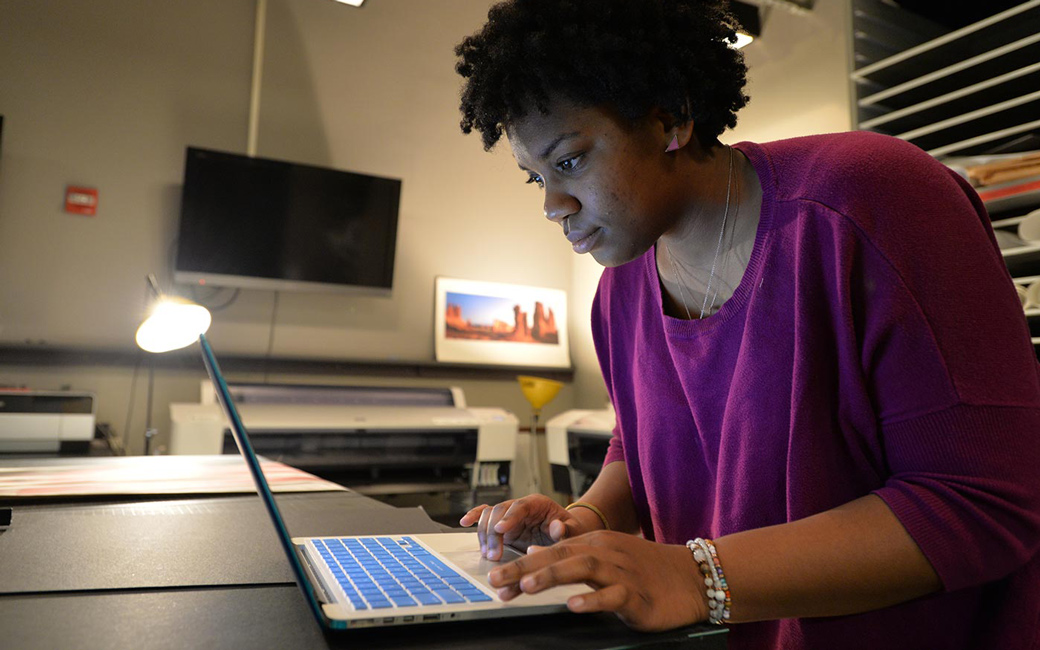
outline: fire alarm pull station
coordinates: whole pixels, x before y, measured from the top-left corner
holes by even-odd
[[[98,190],[94,188],[89,188],[73,186],[66,187],[65,204],[65,211],[69,213],[87,216],[96,216],[98,200]]]

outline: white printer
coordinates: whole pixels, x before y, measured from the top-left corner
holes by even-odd
[[[86,452],[95,433],[96,407],[96,396],[89,392],[25,390],[0,390],[0,452],[39,453],[70,451]]]
[[[588,488],[599,474],[615,424],[615,412],[609,405],[606,409],[596,410],[574,409],[560,414],[547,421],[546,428],[548,455],[551,471],[553,490],[568,496],[573,500],[579,498]]]
[[[515,460],[518,419],[512,414],[499,408],[468,408],[460,388],[421,388],[373,386],[331,386],[255,384],[229,384],[229,388],[258,454],[319,475],[369,494],[400,494],[466,490],[498,489],[506,497]],[[207,454],[238,453],[209,380],[202,381],[200,403],[171,403],[171,454]]]

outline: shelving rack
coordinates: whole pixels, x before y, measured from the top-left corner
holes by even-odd
[[[938,159],[954,166],[958,157],[992,155],[1013,151],[1040,150],[1040,0],[1029,0],[974,23],[952,31],[883,0],[852,0],[852,119],[857,128],[887,134],[913,143]],[[1040,190],[986,203],[995,229],[1014,233],[1027,213],[1040,209]],[[1040,242],[1028,242],[1024,245],[1001,250],[1014,282],[1023,286],[1040,281]],[[1025,311],[1035,345],[1040,353],[1040,308]]]
[[[856,122],[859,128],[881,132],[912,142],[937,157],[975,155],[992,151],[1040,128],[1040,0],[1031,0],[966,27],[945,33],[870,63],[868,57],[856,57],[862,64],[851,73],[856,89]],[[862,34],[868,16],[884,5],[887,17],[913,15],[875,0],[854,0],[854,29]],[[925,31],[934,35],[935,25]],[[916,26],[924,19],[914,18]]]

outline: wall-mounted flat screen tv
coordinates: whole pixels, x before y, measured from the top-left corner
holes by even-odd
[[[191,147],[187,149],[175,268],[175,282],[273,290],[325,291],[361,291],[387,295],[392,287],[401,180]]]

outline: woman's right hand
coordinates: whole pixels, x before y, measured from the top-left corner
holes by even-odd
[[[461,518],[460,525],[466,527],[476,524],[482,557],[496,561],[502,558],[504,544],[525,552],[530,545],[547,546],[561,540],[579,535],[592,530],[572,513],[544,495],[536,494],[517,499],[508,500],[494,506],[482,505],[473,508]]]

